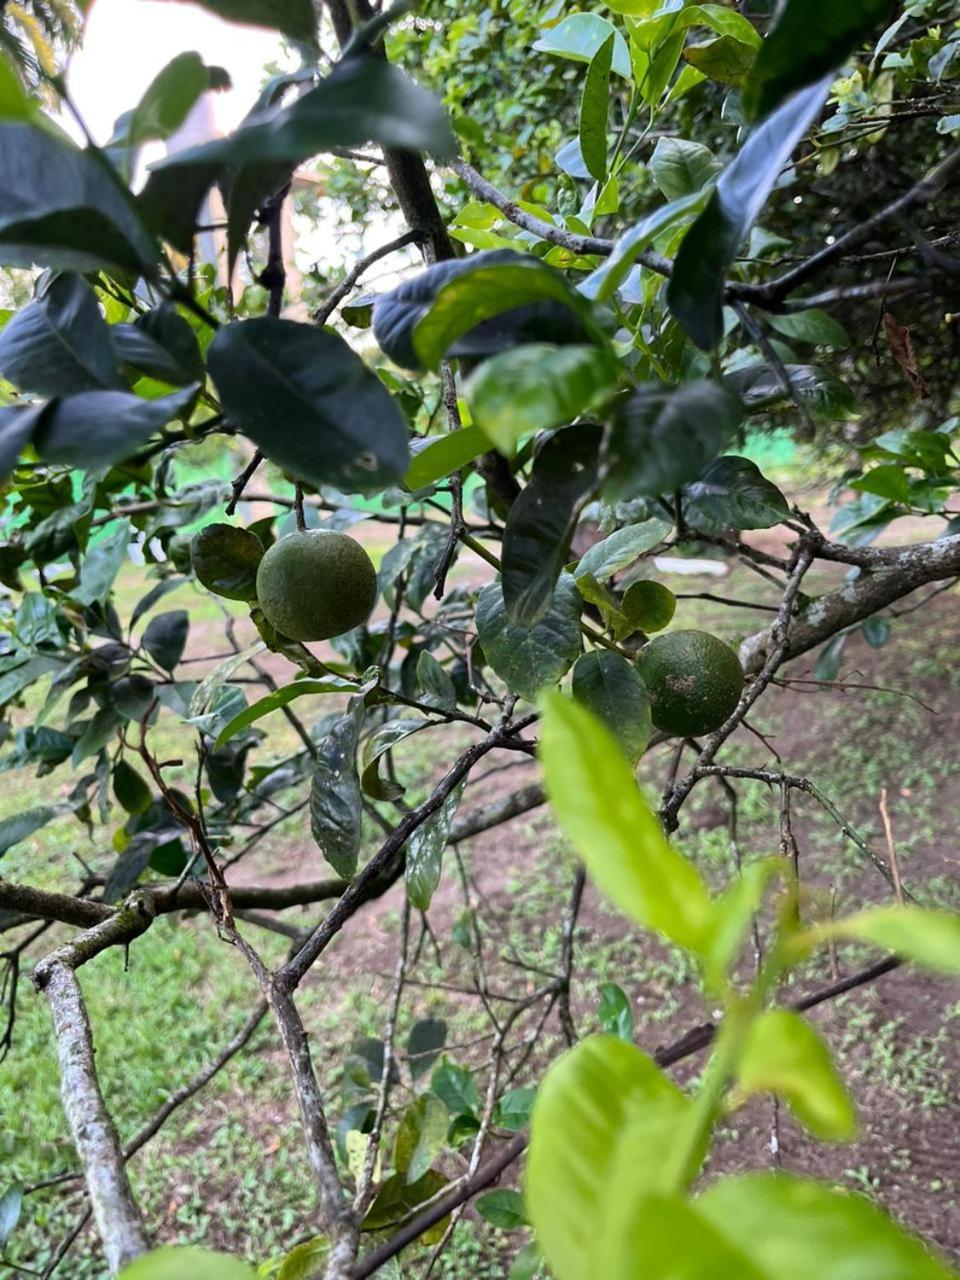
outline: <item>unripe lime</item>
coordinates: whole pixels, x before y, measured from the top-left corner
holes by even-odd
[[[369,556],[356,540],[339,532],[307,529],[283,537],[266,552],[259,566],[256,583],[258,602],[269,623],[285,636],[299,641],[318,641],[340,635],[364,623],[370,615],[377,597],[377,575]]]
[[[256,577],[258,566],[264,554],[263,547],[258,537],[250,531],[223,523],[216,523],[208,526],[195,535],[191,544],[192,565],[196,578],[211,591],[225,598],[250,601],[256,599]]]
[[[640,652],[637,661],[638,669],[649,693],[654,726],[665,732],[685,736],[695,736],[712,732],[723,724],[737,707],[743,687],[744,675],[737,653],[724,642],[704,631],[686,630],[666,634],[649,641]]]

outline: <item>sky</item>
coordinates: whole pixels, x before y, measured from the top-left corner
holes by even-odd
[[[233,80],[234,89],[214,96],[217,123],[225,133],[235,126],[252,104],[264,79],[264,64],[282,58],[280,38],[267,30],[227,23],[193,5],[165,0],[95,0],[90,10],[84,42],[69,66],[68,81],[74,101],[96,140],[102,143],[110,137],[116,116],[135,105],[154,76],[178,53],[195,49],[208,64],[224,66]]]

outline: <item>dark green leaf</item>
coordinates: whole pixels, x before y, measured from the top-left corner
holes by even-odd
[[[0,1200],[0,1250],[3,1249],[19,1222],[22,1203],[22,1188],[16,1183],[7,1188]]]
[[[792,98],[752,134],[720,178],[707,207],[684,237],[667,291],[669,306],[686,334],[700,347],[708,351],[718,345],[724,333],[723,306],[727,275],[739,251],[795,149],[821,111],[828,91],[827,83],[819,83]]]
[[[615,41],[618,33],[612,29],[590,60],[584,82],[580,108],[579,125],[580,151],[585,164],[592,177],[601,183],[605,181],[607,168],[607,125],[610,103],[610,79]]]
[[[149,622],[143,634],[142,645],[149,655],[166,671],[172,672],[179,662],[185,649],[189,626],[189,616],[186,610],[175,610],[158,615]]]
[[[509,620],[500,583],[491,583],[482,590],[477,603],[476,620],[480,641],[487,659],[494,670],[513,692],[534,702],[542,690],[559,682],[575,661],[580,649],[579,623],[581,598],[573,578],[563,573],[557,584],[552,604],[547,614],[532,628],[518,626]]]
[[[0,333],[0,374],[22,391],[41,397],[53,397],[91,389],[122,388],[124,384],[119,372],[117,356],[111,341],[111,330],[102,317],[94,293],[80,276],[69,274],[56,277],[38,299],[16,314]]]
[[[750,118],[756,119],[766,115],[775,108],[791,93],[810,84],[827,73],[835,71],[845,60],[884,20],[893,10],[892,0],[858,0],[854,3],[836,5],[830,0],[789,0],[782,9],[777,23],[764,42],[743,95],[744,106]]]
[[[431,1081],[431,1090],[444,1102],[452,1117],[462,1114],[476,1115],[478,1106],[478,1094],[476,1082],[471,1071],[446,1060],[434,1070]]]
[[[817,662],[814,673],[817,680],[826,681],[836,680],[840,672],[843,653],[847,638],[846,632],[832,638],[822,649]]]
[[[363,698],[353,699],[348,710],[319,743],[310,797],[311,832],[324,857],[339,875],[348,880],[352,878],[356,870],[359,852],[362,811],[360,787],[356,764],[356,750],[364,713]]]
[[[521,1196],[517,1191],[509,1189],[498,1189],[480,1196],[475,1203],[475,1207],[480,1216],[500,1230],[514,1230],[527,1225],[527,1221]]]
[[[521,1087],[508,1090],[498,1101],[495,1111],[494,1123],[500,1127],[514,1131],[518,1131],[527,1127],[537,1091],[531,1087]]]
[[[222,523],[214,523],[206,527],[191,540],[191,557],[193,570],[199,582],[214,593],[230,599],[253,601],[257,599],[256,584],[257,569],[264,553],[263,545],[256,535],[245,529]]]
[[[467,381],[464,391],[475,424],[504,455],[512,456],[522,435],[568,424],[612,394],[616,387],[619,370],[607,351],[600,347],[578,345],[558,346],[541,343],[530,343],[496,355],[480,364]]]
[[[187,578],[176,576],[161,579],[137,604],[130,617],[130,624],[131,628],[165,596],[188,582]]]
[[[773,527],[789,517],[790,507],[780,490],[763,476],[757,465],[748,459],[734,456],[725,456],[715,460],[699,480],[687,486],[683,493],[684,518],[689,525],[704,532],[717,533],[730,529],[747,530]]]
[[[631,1005],[627,996],[617,984],[608,982],[600,985],[600,1000],[598,1014],[602,1029],[606,1034],[613,1035],[627,1042],[634,1042],[634,1023]]]
[[[741,85],[754,64],[757,54],[756,48],[729,35],[724,35],[712,41],[689,45],[682,51],[684,60],[715,82],[733,85]]]
[[[17,266],[43,265],[68,270],[89,271],[109,266],[141,272],[145,266],[152,270],[156,255],[152,241],[137,218],[132,207],[98,161],[47,130],[24,124],[0,124],[0,190],[4,195],[0,216],[0,263]]]
[[[170,243],[181,252],[187,254],[192,251],[198,214],[205,197],[215,183],[221,169],[220,164],[212,161],[204,165],[187,165],[180,168],[154,168],[148,174],[146,183],[136,198],[138,213],[143,222],[154,234]]]
[[[35,431],[46,409],[46,405],[38,404],[26,406],[22,408],[10,406],[0,407],[0,481],[4,481],[16,465],[19,457],[25,447],[32,439]]]
[[[849,336],[843,326],[828,313],[819,309],[809,309],[783,315],[770,314],[767,318],[770,325],[779,333],[794,341],[839,348],[848,348],[851,344]]]
[[[530,481],[511,507],[503,536],[502,567],[502,592],[509,620],[521,627],[533,627],[550,609],[555,585],[568,558],[570,544],[582,508],[592,495],[598,479],[598,460],[604,429],[589,423],[557,433],[545,442],[535,457]]]
[[[856,416],[857,404],[855,395],[846,384],[822,370],[809,366],[789,364],[785,367],[794,395],[799,398],[814,417],[829,420],[848,420]],[[762,362],[755,362],[728,373],[725,380],[739,392],[747,408],[765,404],[771,404],[790,399],[783,387],[777,373]]]
[[[401,1119],[397,1132],[394,1150],[394,1166],[408,1184],[417,1182],[431,1167],[445,1145],[448,1124],[447,1111],[442,1101],[435,1094],[425,1093],[419,1096],[406,1111]]]
[[[599,718],[616,737],[628,758],[634,763],[644,754],[652,732],[651,708],[646,688],[633,665],[620,654],[607,650],[594,650],[580,657],[572,670],[572,697]]]
[[[158,845],[167,842],[172,832],[172,828],[167,832],[151,829],[142,831],[135,835],[114,864],[107,879],[103,892],[104,901],[111,903],[117,902],[126,896],[149,866],[152,857]]]
[[[709,148],[699,143],[677,138],[664,137],[659,140],[650,160],[650,171],[659,189],[668,200],[677,200],[699,192],[716,177],[723,167]]]
[[[221,327],[208,352],[209,366],[226,414],[261,448],[265,455],[296,477],[316,485],[331,484],[350,492],[380,489],[403,476],[409,463],[406,422],[386,388],[342,339],[331,331],[283,320],[262,318]]]
[[[427,650],[422,650],[417,660],[417,681],[422,693],[422,701],[429,706],[448,709],[456,707],[457,697],[452,679],[440,662]]]
[[[0,820],[0,857],[12,847],[25,839],[63,813],[63,808],[58,806],[41,806],[11,817]]]
[[[114,345],[122,360],[139,372],[174,386],[182,386],[203,380],[205,374],[204,365],[195,333],[191,327],[169,302],[137,318],[134,324],[117,324],[110,331]]]
[[[443,355],[477,358],[492,355],[523,342],[541,341],[562,344],[584,341],[588,334],[585,324],[590,315],[582,297],[570,288],[562,276],[535,258],[506,248],[434,264],[389,293],[376,298],[373,311],[373,334],[384,353],[403,368],[418,369],[438,363]],[[423,337],[418,329],[422,322],[428,326]],[[439,320],[432,318],[436,307],[440,308]]]
[[[638,630],[649,633],[661,631],[669,625],[676,611],[677,601],[673,593],[661,583],[645,579],[630,584],[622,599],[621,609],[625,622],[622,635],[629,635]]]
[[[427,1018],[415,1023],[408,1036],[406,1051],[408,1065],[411,1075],[415,1079],[429,1071],[446,1042],[447,1034],[447,1023],[439,1019]]]
[[[129,519],[124,518],[118,521],[109,533],[92,544],[82,561],[78,586],[72,594],[74,599],[85,606],[95,603],[104,604],[109,596],[118,573],[126,559],[132,540],[132,527]]]
[[[700,380],[669,389],[651,385],[639,388],[616,415],[609,444],[610,468],[603,495],[612,500],[670,494],[702,475],[705,469],[728,444],[742,421],[742,406],[738,397],[723,384]]]
[[[186,410],[195,398],[197,388],[193,386],[161,398],[149,400],[121,391],[87,391],[51,402],[44,413],[34,436],[35,447],[44,460],[78,467],[87,470],[108,466],[129,458],[148,438]]]
[[[440,880],[443,855],[449,836],[451,827],[465,784],[461,782],[449,795],[438,810],[415,830],[408,841],[405,870],[405,880],[407,895],[414,906],[423,911],[427,910]]]
[[[413,1210],[424,1201],[437,1195],[446,1186],[446,1180],[438,1171],[430,1170],[418,1180],[408,1184],[403,1175],[397,1174],[387,1179],[381,1186],[374,1202],[363,1221],[362,1231],[383,1230],[396,1227],[411,1216]],[[447,1219],[418,1238],[421,1244],[436,1243],[443,1233]]]
[[[115,765],[113,771],[113,788],[117,801],[129,814],[142,814],[149,808],[153,799],[151,789],[140,773],[122,758]]]

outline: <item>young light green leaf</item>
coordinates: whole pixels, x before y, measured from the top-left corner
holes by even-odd
[[[786,1101],[799,1122],[820,1140],[842,1142],[854,1140],[858,1127],[854,1104],[833,1062],[827,1046],[812,1026],[796,1012],[786,1009],[772,1009],[761,1014],[751,1025],[738,1065],[737,1074],[738,1091],[746,1097],[759,1093],[773,1093]]]
[[[533,343],[519,346],[484,361],[468,378],[464,391],[475,425],[505,455],[512,456],[521,437],[527,434],[567,424],[611,395],[616,388],[619,372],[609,353],[602,348],[581,345],[557,346],[544,343]]]
[[[791,93],[836,70],[853,51],[891,14],[891,0],[858,0],[858,3],[837,5],[830,0],[788,0],[780,11],[777,23],[764,42],[743,95],[744,106],[749,118],[756,120],[770,113]]]
[[[665,935],[679,945],[702,953],[713,921],[713,906],[707,888],[693,865],[671,847],[637,786],[631,766],[609,731],[589,712],[556,693],[544,698],[540,747],[548,794],[555,816],[602,892],[634,920]]]
[[[632,1044],[634,1036],[634,1019],[629,999],[617,984],[607,982],[600,986],[600,997],[598,1016],[602,1029],[606,1034],[615,1036]]]
[[[601,1273],[595,1269],[598,1242],[615,1182],[628,1167],[634,1171],[636,1185],[649,1193],[664,1186],[668,1161],[664,1158],[691,1104],[684,1095],[638,1048],[615,1037],[590,1037],[553,1063],[542,1082],[533,1111],[525,1183],[525,1202],[539,1244],[557,1280],[578,1280]]]
[[[960,974],[960,914],[945,911],[906,906],[875,908],[836,922],[833,926],[824,926],[818,932],[825,934],[831,931],[840,936],[868,942],[928,968],[951,974]]]
[[[572,693],[574,700],[602,721],[617,740],[630,762],[634,765],[644,753],[652,733],[651,707],[646,688],[633,665],[620,654],[605,649],[592,651],[581,656],[574,665],[572,676]]]
[[[337,693],[357,693],[357,685],[353,682],[332,675],[320,680],[305,679],[297,681],[257,700],[228,722],[218,735],[214,749],[218,750],[234,737],[252,724],[301,697]]]
[[[581,155],[591,176],[601,183],[605,182],[607,170],[607,123],[610,105],[610,80],[616,32],[612,30],[590,60],[584,82],[579,115],[579,136]]]
[[[689,337],[700,347],[709,351],[718,345],[724,333],[723,305],[728,271],[793,152],[822,109],[829,85],[822,81],[796,95],[753,132],[719,180],[708,205],[683,240],[668,287],[667,297],[670,309]]]
[[[323,1236],[300,1242],[286,1254],[276,1276],[276,1280],[315,1280],[322,1275],[326,1260],[329,1254],[329,1241]],[[354,1131],[347,1137],[367,1138]]]
[[[614,41],[612,60],[612,70],[625,79],[631,79],[630,55],[625,41],[610,21],[596,14],[590,13],[575,13],[566,17],[556,25],[543,31],[539,39],[532,46],[534,50],[589,64],[603,44],[613,35]]]
[[[142,1255],[119,1272],[120,1280],[183,1280],[188,1276],[193,1280],[256,1280],[256,1273],[239,1258],[194,1247],[165,1246]]]
[[[508,616],[500,583],[492,583],[483,588],[478,599],[476,614],[476,624],[483,651],[491,667],[513,692],[534,702],[543,689],[558,683],[570,668],[580,652],[580,632],[579,623],[582,601],[573,578],[564,573],[560,575],[548,613],[530,629],[511,622]]]
[[[414,453],[404,479],[405,486],[414,491],[429,486],[466,466],[489,448],[489,438],[475,426],[468,426],[441,437],[429,439],[425,446]]]
[[[509,620],[522,627],[531,628],[544,617],[550,608],[554,589],[566,561],[581,510],[593,494],[599,477],[598,464],[604,429],[591,423],[560,431],[545,442],[535,456],[530,480],[510,509],[503,536],[501,579],[504,600]]]
[[[440,880],[443,854],[447,844],[453,820],[462,795],[465,783],[461,783],[449,795],[438,810],[412,834],[408,842],[405,869],[405,879],[407,895],[414,906],[421,910],[427,910]]]
[[[728,1240],[740,1244],[763,1275],[778,1280],[846,1280],[883,1274],[886,1280],[956,1280],[953,1272],[929,1253],[923,1245],[906,1234],[866,1198],[808,1180],[781,1174],[758,1173],[718,1179],[694,1202],[696,1207]]]

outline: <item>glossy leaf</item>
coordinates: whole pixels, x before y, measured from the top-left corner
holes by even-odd
[[[790,94],[840,67],[844,61],[892,13],[892,0],[860,0],[856,3],[836,5],[829,0],[789,0],[780,12],[776,25],[765,40],[743,94],[744,106],[749,118],[756,119],[766,115],[775,108]]]
[[[652,519],[642,523],[623,527],[588,549],[580,559],[573,572],[577,579],[586,574],[591,574],[599,581],[604,582],[633,563],[666,539],[673,527],[672,523],[658,519]]]
[[[854,1105],[831,1057],[829,1049],[813,1027],[797,1013],[787,1009],[774,1009],[765,1012],[753,1021],[738,1063],[737,1080],[738,1090],[745,1096],[766,1092],[773,1093],[786,1101],[796,1117],[815,1137],[825,1141],[852,1141],[858,1128]]]
[[[634,1023],[632,1010],[629,999],[617,984],[608,982],[601,984],[598,1017],[604,1032],[609,1035],[613,1035],[624,1041],[632,1043],[634,1036]]]
[[[166,671],[172,672],[183,656],[189,629],[189,615],[184,609],[159,614],[150,621],[144,631],[141,643],[149,655]]]
[[[445,1146],[448,1122],[447,1110],[442,1101],[432,1093],[424,1093],[419,1096],[406,1111],[401,1119],[397,1132],[394,1150],[394,1166],[408,1184],[418,1181],[431,1167]]]
[[[698,1211],[732,1242],[740,1242],[763,1275],[780,1280],[842,1280],[868,1276],[892,1280],[952,1280],[952,1273],[864,1197],[789,1175],[757,1173],[723,1178],[715,1182],[694,1202]]]
[[[511,622],[508,616],[500,583],[488,584],[481,592],[477,603],[476,622],[480,641],[489,664],[511,691],[534,702],[543,689],[560,682],[579,654],[581,597],[571,576],[562,573],[555,590],[552,603],[546,615],[531,628],[523,627]]]
[[[599,426],[584,425],[558,432],[545,442],[535,457],[530,480],[511,507],[503,536],[501,582],[509,621],[527,629],[541,620],[550,608],[555,586],[568,556],[570,545],[583,505],[591,498],[598,480],[598,463],[603,431]]]
[[[469,426],[440,437],[429,439],[424,448],[414,453],[403,481],[408,488],[415,491],[433,484],[466,466],[489,448],[489,441],[486,435],[475,426]]]
[[[187,1275],[192,1280],[256,1280],[256,1273],[238,1257],[193,1247],[164,1246],[141,1256],[121,1270],[119,1274],[120,1280],[183,1280]]]
[[[304,679],[277,690],[252,703],[225,725],[217,737],[214,749],[219,749],[249,726],[266,716],[281,709],[300,697],[335,693],[340,694],[356,692],[357,684],[334,676],[318,680]]]
[[[209,367],[226,415],[259,446],[266,456],[298,478],[316,485],[333,484],[348,492],[380,489],[403,476],[409,463],[406,423],[386,388],[342,339],[331,331],[283,320],[260,318],[221,327],[208,352]]]
[[[723,306],[727,275],[741,247],[799,142],[818,116],[826,99],[828,84],[821,82],[796,95],[753,132],[720,178],[708,205],[685,236],[668,287],[667,297],[672,312],[689,337],[704,350],[717,347],[724,333]]]
[[[789,518],[790,507],[780,490],[763,476],[759,468],[749,459],[733,456],[724,456],[713,462],[700,479],[689,485],[683,490],[683,508],[685,521],[696,529],[716,534],[731,529],[744,530],[770,528]]]
[[[0,333],[0,374],[24,392],[47,398],[86,390],[124,387],[109,327],[102,317],[94,293],[80,276],[68,274],[54,278],[39,298],[15,314]]]
[[[678,138],[662,137],[658,142],[650,159],[650,172],[658,188],[668,200],[675,201],[697,194],[714,179],[724,166],[704,144]]]
[[[556,693],[544,699],[540,748],[548,794],[554,814],[602,892],[635,921],[660,932],[681,946],[702,951],[712,920],[712,904],[706,887],[693,865],[672,848],[634,780],[632,767],[613,737],[595,716]]]
[[[742,405],[736,394],[723,384],[699,380],[673,388],[641,386],[619,410],[613,424],[609,445],[610,467],[603,495],[611,500],[670,494],[702,475],[705,469],[730,442],[742,420]]]
[[[419,654],[416,667],[417,679],[422,695],[422,701],[429,706],[448,709],[456,707],[457,695],[452,679],[441,663],[426,649]]]
[[[392,778],[381,778],[379,771],[381,760],[399,743],[413,734],[430,727],[431,721],[424,719],[407,717],[389,720],[368,737],[363,745],[361,767],[361,786],[364,793],[377,800],[397,800],[404,794],[404,788]]]
[[[557,1280],[580,1280],[595,1273],[598,1242],[604,1235],[607,1206],[618,1179],[630,1168],[634,1185],[643,1185],[651,1192],[667,1183],[670,1174],[667,1156],[690,1105],[685,1096],[639,1048],[613,1037],[590,1037],[552,1064],[541,1085],[533,1111],[525,1181],[525,1202],[539,1244]]]
[[[412,904],[420,910],[427,910],[440,880],[443,856],[449,837],[451,826],[465,786],[462,782],[449,795],[438,810],[415,830],[408,841],[405,870],[405,881],[407,894]]]
[[[4,124],[0,126],[0,189],[5,194],[0,213],[0,263],[15,266],[38,265],[68,270],[89,271],[105,266],[133,270],[153,269],[156,256],[154,245],[123,195],[97,160],[47,130],[27,124]]]
[[[434,264],[373,302],[373,334],[384,353],[400,367],[417,370],[428,364],[415,339],[417,326],[429,313],[442,293],[462,279],[480,273],[479,292],[488,309],[486,315],[465,331],[433,334],[445,354],[476,359],[508,350],[520,342],[548,341],[556,343],[582,342],[587,336],[584,303],[559,275],[536,258],[503,248]],[[501,297],[496,290],[505,278],[512,283],[512,292]],[[452,301],[464,303],[461,313],[472,298],[468,289],[465,301],[459,292]],[[491,283],[490,271],[495,271],[492,290],[483,286]]]
[[[631,79],[631,68],[629,52],[625,41],[608,20],[598,15],[590,13],[574,13],[564,18],[560,23],[543,31],[532,47],[536,51],[555,55],[578,62],[589,63],[603,44],[613,35],[612,70],[625,79]]]
[[[356,750],[364,712],[363,698],[354,698],[347,711],[318,744],[310,796],[311,833],[324,857],[338,874],[349,881],[355,873],[359,854],[362,812],[360,787],[356,764]]]
[[[708,198],[708,192],[698,191],[679,198],[645,216],[637,225],[618,240],[610,257],[581,284],[580,289],[584,296],[601,302],[608,301],[622,284],[637,260],[653,243],[659,235],[678,225],[682,220],[700,212]]]
[[[771,314],[768,318],[769,324],[779,333],[791,340],[830,347],[847,348],[851,346],[850,338],[843,326],[826,311],[815,308],[781,315]]]
[[[635,764],[645,751],[652,732],[651,708],[646,688],[632,663],[619,654],[608,650],[595,650],[581,656],[574,666],[572,676],[572,695],[575,701],[586,708],[602,722],[616,739],[630,762]]]
[[[191,541],[191,562],[197,581],[215,594],[228,598],[253,602],[257,600],[256,585],[257,570],[264,553],[263,545],[257,535],[244,528],[218,522],[207,525]]]
[[[610,396],[616,388],[619,370],[606,350],[592,346],[556,346],[533,342],[487,359],[470,376],[463,390],[475,425],[504,455],[511,456],[523,435],[568,424]]]
[[[53,401],[44,412],[34,433],[34,444],[40,457],[51,463],[61,463],[87,470],[112,465],[127,458],[171,420],[185,412],[195,399],[197,387],[193,386],[151,401],[122,391],[86,391]]]
[[[834,421],[850,420],[856,418],[856,398],[848,386],[828,373],[815,367],[789,364],[785,368],[793,393],[814,417]],[[749,364],[729,373],[725,380],[740,394],[747,408],[790,400],[777,373],[762,362]]]
[[[722,35],[716,39],[701,43],[687,45],[683,52],[683,59],[716,83],[740,86],[754,64],[757,55],[755,46],[743,42],[730,35]]]
[[[581,99],[579,122],[579,139],[581,156],[591,176],[601,183],[605,181],[607,169],[607,123],[610,105],[610,78],[616,34],[612,29],[589,62]]]
[[[526,1225],[527,1221],[522,1198],[515,1190],[501,1188],[481,1195],[475,1202],[475,1209],[483,1219],[500,1230],[508,1231],[517,1229]]]

